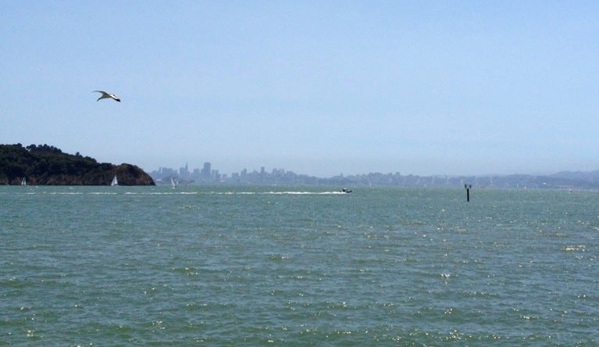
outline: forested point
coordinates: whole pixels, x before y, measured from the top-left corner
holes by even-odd
[[[108,163],[99,163],[93,158],[79,154],[68,154],[53,146],[34,144],[24,147],[20,144],[0,145],[0,185],[20,185],[25,177],[27,185],[110,185],[113,177],[118,176],[118,185],[155,185],[153,179],[139,167],[128,164],[115,165]]]

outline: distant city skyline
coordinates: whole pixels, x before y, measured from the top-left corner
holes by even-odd
[[[595,190],[599,189],[599,170],[588,172],[561,172],[548,175],[525,175],[521,174],[501,175],[461,175],[457,176],[439,175],[420,176],[411,174],[371,172],[367,174],[339,175],[331,177],[318,177],[281,169],[267,170],[264,166],[257,170],[250,170],[244,169],[239,172],[235,172],[230,175],[222,174],[217,170],[211,168],[211,163],[205,162],[202,169],[197,168],[190,170],[187,164],[177,169],[162,167],[149,173],[157,184],[192,185],[196,184],[205,185],[285,185],[326,186],[353,186],[382,187],[386,186],[407,187],[427,187],[458,188],[465,187],[477,189],[482,188],[537,189],[588,189]]]
[[[189,165],[187,161],[184,165],[180,165],[177,167],[160,166],[152,170],[144,170],[148,173],[159,174],[165,177],[189,178],[198,177],[206,179],[213,179],[216,177],[230,178],[234,175],[254,173],[262,174],[283,173],[292,173],[296,175],[300,175],[311,176],[319,178],[330,178],[340,176],[359,176],[372,174],[412,176],[435,177],[499,177],[515,175],[549,176],[559,174],[565,172],[587,172],[591,173],[599,172],[599,169],[586,171],[574,170],[560,170],[556,172],[533,174],[514,172],[506,174],[481,174],[467,173],[454,175],[440,174],[435,174],[421,175],[409,172],[391,171],[386,172],[380,171],[352,172],[339,173],[335,175],[327,176],[319,176],[304,172],[298,172],[281,167],[275,167],[269,168],[265,166],[245,168],[232,172],[226,173],[213,166],[211,162],[204,162],[201,166]]]

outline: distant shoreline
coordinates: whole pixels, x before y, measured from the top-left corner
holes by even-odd
[[[447,176],[435,175],[431,176],[403,175],[399,173],[373,173],[357,175],[342,175],[326,178],[299,174],[281,169],[275,169],[270,172],[265,170],[248,172],[247,170],[229,175],[221,175],[215,170],[207,170],[190,172],[185,168],[178,170],[162,168],[149,173],[157,185],[170,184],[172,178],[177,180],[179,184],[198,185],[276,185],[362,187],[453,187],[461,188],[466,184],[471,184],[473,188],[524,189],[570,189],[599,190],[599,171],[583,172],[575,172],[565,171],[550,175],[533,175],[519,174],[505,175],[465,176]]]
[[[20,144],[0,145],[0,185],[87,185],[91,186],[104,185],[124,185],[128,186],[139,185],[155,185],[153,179],[139,167],[125,163],[118,165],[107,163],[98,163],[95,159],[83,156],[78,153],[74,155],[63,152],[54,146],[42,145],[31,145],[24,147]]]

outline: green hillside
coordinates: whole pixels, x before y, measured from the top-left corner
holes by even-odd
[[[20,144],[13,145],[0,145],[0,185],[14,185],[21,184],[21,179],[26,178],[28,185],[109,185],[113,177],[117,174],[119,185],[154,185],[152,178],[137,166],[127,164],[115,165],[108,163],[98,163],[94,158],[80,156],[79,152],[75,155],[64,153],[56,147],[45,145],[32,145],[24,147]]]

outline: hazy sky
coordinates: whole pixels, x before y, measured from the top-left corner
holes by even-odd
[[[599,170],[599,1],[375,1],[0,1],[0,143],[45,144],[107,162],[136,164],[148,171],[163,167],[201,167],[207,160],[224,174],[243,170],[283,168],[302,174],[325,176],[374,172],[428,175],[535,173],[552,173],[561,170]],[[117,94],[123,101],[97,100],[96,88]]]

